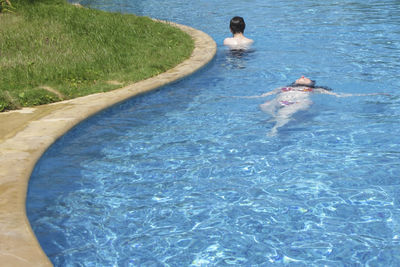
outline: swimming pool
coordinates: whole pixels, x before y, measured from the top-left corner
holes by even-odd
[[[246,35],[256,40],[253,49],[244,53],[233,53],[220,45],[215,59],[205,68],[192,76],[156,91],[130,100],[105,111],[80,124],[54,144],[39,161],[31,177],[27,199],[27,212],[33,228],[45,252],[56,266],[222,266],[226,265],[363,266],[393,266],[400,263],[400,126],[400,100],[398,92],[400,85],[400,7],[397,1],[284,1],[244,1],[231,3],[226,1],[151,1],[89,1],[81,3],[97,8],[127,12],[170,20],[200,29],[211,35],[219,45],[228,34],[227,24],[232,16],[243,15],[247,24]],[[386,92],[392,95],[342,98],[324,95],[313,95],[313,104],[309,110],[301,112],[274,137],[266,136],[273,123],[258,107],[267,99],[244,99],[231,96],[258,95],[291,82],[302,74],[307,75],[337,92],[350,93]]]

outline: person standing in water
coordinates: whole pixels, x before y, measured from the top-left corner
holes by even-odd
[[[268,135],[272,136],[276,135],[279,128],[287,124],[295,113],[302,110],[306,110],[311,106],[312,102],[310,98],[311,93],[319,93],[331,95],[338,97],[359,96],[374,95],[378,95],[381,93],[361,94],[340,94],[332,92],[328,87],[319,87],[315,86],[315,82],[306,77],[302,76],[290,85],[285,87],[280,87],[259,96],[255,96],[245,97],[248,98],[265,97],[276,94],[276,98],[275,98],[260,105],[261,110],[271,115],[275,121],[275,124]]]
[[[223,43],[224,45],[228,46],[233,49],[244,49],[249,47],[254,41],[244,36],[245,25],[246,26],[243,18],[238,16],[236,16],[231,19],[230,24],[230,30],[233,35],[233,37],[226,38]]]

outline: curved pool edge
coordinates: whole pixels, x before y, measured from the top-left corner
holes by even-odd
[[[1,130],[0,135],[0,261],[3,266],[52,266],[52,264],[41,248],[32,230],[26,215],[26,196],[29,179],[36,163],[49,146],[73,127],[82,121],[105,109],[137,95],[148,92],[192,74],[210,62],[216,54],[217,47],[215,42],[210,36],[203,32],[187,26],[163,21],[177,27],[192,36],[195,43],[195,47],[190,57],[170,70],[156,76],[127,86],[122,88],[104,93],[99,93],[74,99],[41,106],[8,112],[0,113]]]

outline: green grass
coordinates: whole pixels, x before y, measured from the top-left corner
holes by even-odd
[[[42,1],[22,0],[15,0],[12,5],[16,8],[13,13],[0,13],[0,111],[49,103],[99,92],[107,91],[141,80],[157,75],[175,66],[190,56],[194,46],[193,41],[190,36],[176,28],[163,23],[155,22],[149,18],[76,7],[61,0],[46,0]],[[60,93],[59,95],[43,88],[50,88]],[[109,81],[119,81],[119,85],[113,84]]]

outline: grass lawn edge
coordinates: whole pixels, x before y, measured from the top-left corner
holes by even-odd
[[[31,0],[15,0],[16,11],[12,13],[0,13],[0,35],[0,68],[3,72],[0,76],[0,112],[58,102],[96,93],[114,90],[132,83],[158,75],[177,65],[189,57],[194,47],[192,38],[184,32],[166,23],[162,23],[146,16],[105,11],[71,4],[64,0],[37,0],[33,5]]]

